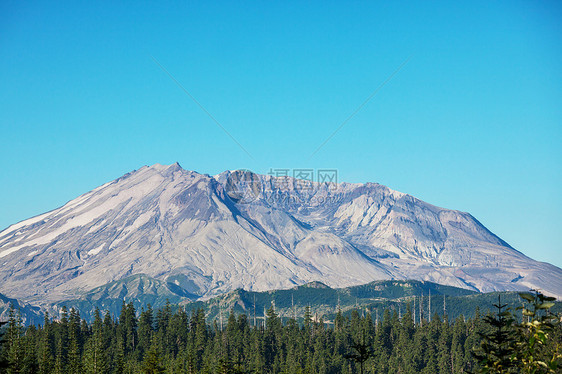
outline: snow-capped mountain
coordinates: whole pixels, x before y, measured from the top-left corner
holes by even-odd
[[[488,230],[469,214],[437,207],[378,184],[330,184],[310,183],[285,177],[279,178],[238,171],[212,176],[184,170],[177,163],[169,166],[160,165],[146,166],[91,191],[52,211],[10,226],[0,233],[0,293],[39,305],[74,299],[97,287],[138,274],[180,287],[183,292],[206,298],[238,288],[257,291],[291,287],[313,281],[320,281],[332,287],[351,286],[384,279],[418,279],[480,291],[540,289],[546,293],[562,297],[562,270],[550,264],[535,261],[518,252]]]

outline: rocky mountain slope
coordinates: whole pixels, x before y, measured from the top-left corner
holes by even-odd
[[[8,321],[10,317],[10,310],[13,310],[14,318],[18,319],[21,318],[22,323],[26,325],[33,324],[40,324],[44,322],[43,314],[41,312],[40,308],[23,303],[15,299],[9,298],[1,294],[0,295],[0,321]]]
[[[562,270],[552,265],[535,261],[515,250],[484,227],[469,214],[437,207],[378,184],[321,184],[238,171],[212,176],[184,170],[177,163],[169,166],[158,164],[140,169],[99,187],[52,211],[10,226],[0,233],[0,292],[27,302],[42,305],[80,298],[96,288],[139,274],[160,282],[159,289],[170,284],[177,286],[176,291],[204,299],[239,288],[256,291],[287,288],[313,281],[320,281],[332,287],[351,286],[384,279],[417,279],[479,291],[540,289],[550,294],[562,297]]]

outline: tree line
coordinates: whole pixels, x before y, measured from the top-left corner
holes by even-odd
[[[267,310],[264,323],[258,326],[245,314],[230,313],[223,321],[207,321],[203,309],[187,313],[183,307],[174,308],[169,304],[155,312],[150,306],[137,312],[132,303],[123,304],[119,317],[115,318],[96,309],[92,323],[87,323],[75,309],[61,309],[60,318],[55,320],[45,313],[43,325],[24,327],[18,311],[12,308],[3,331],[0,355],[0,372],[14,373],[71,374],[94,373],[410,373],[459,373],[482,372],[502,373],[519,372],[540,373],[560,372],[562,332],[559,317],[548,313],[553,301],[537,292],[522,295],[528,306],[523,309],[523,320],[517,322],[510,311],[499,300],[497,313],[481,316],[478,311],[472,318],[457,317],[453,322],[434,314],[430,321],[424,319],[415,321],[410,307],[403,313],[387,309],[380,318],[365,311],[338,312],[331,324],[313,315],[307,307],[300,324],[294,318],[281,320],[273,306]]]

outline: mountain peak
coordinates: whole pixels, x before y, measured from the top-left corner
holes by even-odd
[[[156,170],[161,171],[169,170],[172,171],[182,170],[184,169],[180,166],[179,162],[175,162],[175,163],[168,165],[157,163],[151,166],[147,166],[147,168]]]
[[[176,162],[170,165],[169,168],[176,170],[183,170],[183,169],[179,163],[179,162],[176,161]]]

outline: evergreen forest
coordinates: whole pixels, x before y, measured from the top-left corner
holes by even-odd
[[[132,303],[124,304],[117,319],[96,309],[92,323],[86,322],[75,309],[62,309],[60,318],[55,319],[45,314],[43,324],[24,327],[18,311],[12,308],[1,330],[0,372],[56,374],[108,373],[413,373],[556,373],[560,373],[562,333],[559,316],[552,313],[553,299],[536,292],[520,294],[523,305],[517,313],[499,299],[494,306],[497,312],[481,315],[477,309],[472,317],[459,316],[453,320],[438,315],[416,320],[410,306],[402,311],[387,309],[380,315],[373,315],[366,310],[339,311],[330,325],[316,316],[307,307],[301,319],[280,318],[273,305],[267,310],[265,318],[261,323],[250,315],[231,313],[208,321],[203,309],[188,311],[169,303],[156,311],[149,307],[136,311]]]

